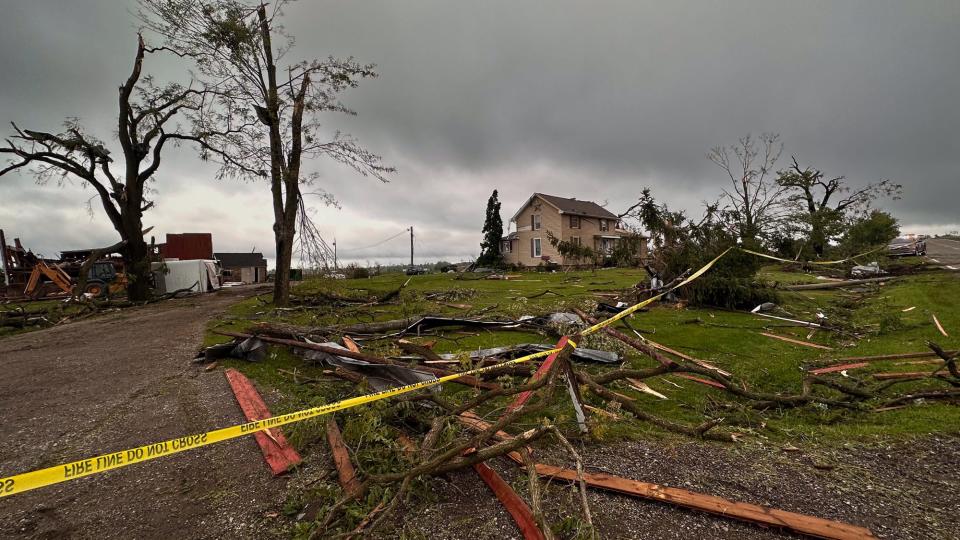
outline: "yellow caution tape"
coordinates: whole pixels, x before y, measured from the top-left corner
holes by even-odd
[[[845,263],[853,260],[857,258],[865,256],[884,249],[884,245],[872,250],[840,260],[828,261],[801,261],[786,259],[763,253],[742,248],[738,248],[742,251],[760,257],[783,262],[818,265],[833,265]]]
[[[0,497],[7,496],[111,470],[248,435],[261,431],[381,400],[451,381],[463,376],[480,374],[507,365],[518,364],[559,352],[559,347],[485,367],[443,376],[433,380],[419,382],[287,414],[198,434],[184,436],[135,448],[113,452],[82,460],[20,474],[0,479]]]

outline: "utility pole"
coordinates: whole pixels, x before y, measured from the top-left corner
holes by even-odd
[[[414,265],[414,235],[413,228],[411,225],[410,229],[410,267],[412,268]]]
[[[335,272],[338,268],[337,257],[337,243],[335,237],[332,243],[334,252],[334,266]]]

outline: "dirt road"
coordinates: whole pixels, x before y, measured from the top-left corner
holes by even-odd
[[[960,270],[960,241],[957,241],[943,238],[939,239],[931,238],[926,241],[927,247],[927,256],[932,262],[940,264],[951,270]]]
[[[206,321],[252,291],[246,289],[166,302],[0,340],[0,477],[245,421],[221,371],[203,372],[189,362],[199,346]],[[157,537],[208,538],[273,536],[274,521],[264,515],[282,507],[286,480],[272,478],[253,439],[245,438],[5,498],[0,500],[0,537],[79,538],[134,538]]]

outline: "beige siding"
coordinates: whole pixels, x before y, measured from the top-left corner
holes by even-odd
[[[555,236],[560,237],[561,233],[561,223],[559,210],[537,197],[517,216],[516,224],[518,233],[518,239],[515,257],[515,263],[525,266],[538,266],[542,261],[542,257],[534,257],[531,252],[531,239],[540,238],[542,256],[549,256],[552,262],[562,263],[560,255],[549,241],[548,231],[552,232]],[[540,229],[536,231],[531,230],[531,217],[534,213],[540,215]]]
[[[548,257],[551,262],[562,264],[577,264],[579,261],[564,261],[555,248],[550,244],[548,231],[561,240],[569,241],[574,237],[580,237],[581,244],[595,250],[599,250],[601,240],[598,236],[622,236],[625,232],[616,230],[616,220],[607,220],[607,231],[600,231],[600,218],[580,216],[579,228],[570,228],[570,215],[561,213],[558,209],[539,197],[537,197],[517,215],[515,224],[518,237],[512,244],[513,252],[505,255],[505,259],[509,263],[531,267],[538,266],[542,261],[542,257],[534,257],[531,252],[531,238],[541,238],[541,254]],[[531,217],[534,213],[540,215],[540,229],[536,231],[531,230]],[[644,246],[641,256],[646,258],[646,251]]]

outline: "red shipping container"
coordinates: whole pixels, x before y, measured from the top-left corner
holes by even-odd
[[[166,243],[161,250],[161,255],[165,258],[174,258],[182,260],[207,259],[208,260],[213,259],[212,233],[192,233],[174,234],[168,233],[166,236]]]

